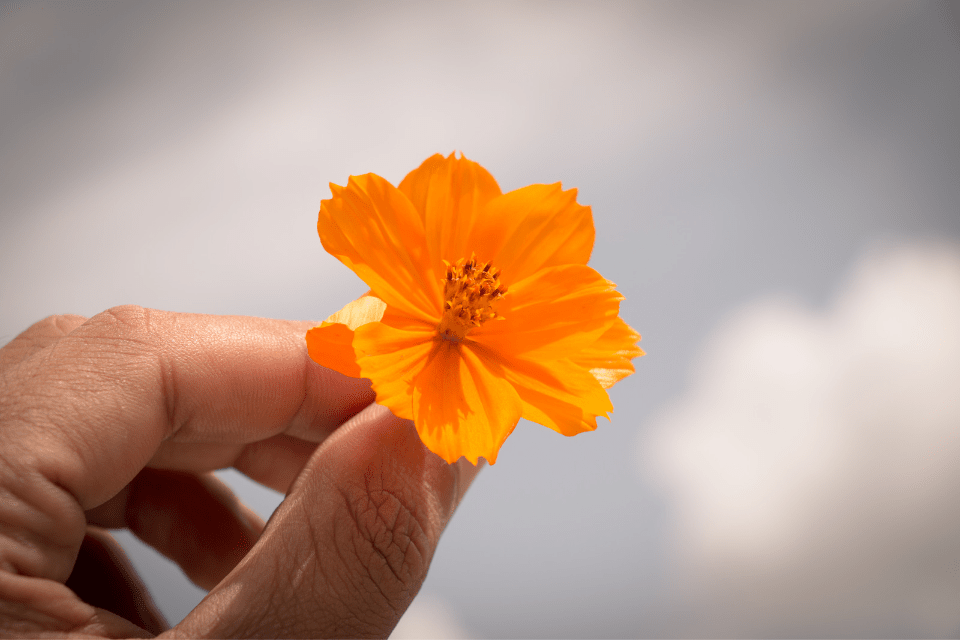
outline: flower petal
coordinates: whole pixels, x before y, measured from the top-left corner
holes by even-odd
[[[491,260],[502,272],[501,279],[507,284],[520,281],[542,268],[565,264],[586,264],[591,254],[595,235],[591,209],[576,202],[576,189],[565,191],[559,183],[551,185],[531,185],[505,194],[490,201],[478,218],[471,235],[472,244],[476,247],[477,255],[484,260]]]
[[[546,365],[521,358],[500,357],[504,378],[511,383],[521,399],[524,418],[548,427],[564,435],[571,436],[581,432],[595,430],[597,416],[605,416],[614,409],[606,392],[589,372],[567,359],[555,360]]]
[[[438,265],[445,259],[452,262],[468,256],[472,248],[468,244],[471,229],[482,208],[491,200],[501,194],[501,190],[493,177],[480,165],[463,157],[457,159],[452,152],[446,159],[438,153],[429,158],[405,177],[398,187],[408,198],[419,213],[424,223],[428,250],[433,261]]]
[[[618,317],[607,331],[600,336],[597,341],[571,358],[572,362],[588,370],[605,390],[636,371],[631,359],[642,356],[645,352],[636,344],[642,336]]]
[[[356,362],[356,356],[352,344],[355,329],[362,324],[381,320],[386,309],[386,304],[374,296],[367,294],[349,303],[328,318],[318,326],[307,331],[306,338],[309,356],[318,364],[352,377],[360,377],[360,369]]]
[[[385,322],[373,322],[357,327],[353,341],[361,376],[371,380],[377,403],[387,407],[399,418],[413,419],[412,400],[413,381],[426,364],[433,345],[433,333],[425,330],[410,330],[397,328]]]
[[[320,325],[307,331],[306,338],[309,356],[312,360],[323,367],[334,370],[351,377],[360,377],[360,369],[356,362],[355,353],[352,346],[354,332],[344,324],[324,322]]]
[[[490,321],[470,333],[468,338],[489,348],[494,352],[512,356],[521,356],[531,360],[550,361],[567,357],[584,349],[595,342],[616,319],[623,296],[615,291],[615,285],[605,279],[593,269],[584,265],[563,265],[545,269],[511,287],[495,309],[501,318]]]
[[[456,462],[462,455],[473,464],[477,464],[479,457],[485,457],[490,464],[495,464],[499,449],[515,427],[521,415],[521,402],[515,390],[503,377],[502,370],[495,361],[479,357],[466,345],[440,339],[435,344],[428,363],[416,379],[413,395],[414,420],[422,441],[432,451],[450,463]]]
[[[325,249],[340,260],[366,282],[376,296],[384,300],[387,304],[415,317],[435,320],[441,313],[442,297],[439,288],[439,279],[428,258],[422,220],[409,200],[387,181],[372,173],[351,178],[345,188],[331,184],[332,198],[322,201],[318,219],[318,232]]]
[[[346,325],[351,331],[364,324],[381,320],[387,308],[387,304],[380,299],[368,293],[349,303],[326,319],[325,323],[340,323]]]

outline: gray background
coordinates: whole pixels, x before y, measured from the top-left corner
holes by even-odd
[[[37,319],[62,311],[90,315],[122,302],[187,312],[321,319],[366,290],[351,272],[324,253],[314,230],[319,201],[351,174],[376,172],[395,183],[432,153],[459,150],[491,171],[505,191],[532,183],[561,181],[593,208],[598,235],[591,264],[623,290],[622,316],[644,336],[636,374],[611,390],[616,412],[597,431],[568,439],[535,425],[523,423],[478,480],[445,535],[424,588],[396,635],[497,637],[770,636],[956,636],[960,631],[960,410],[955,401],[960,317],[960,35],[956,3],[821,2],[763,3],[192,3],[6,2],[0,6],[0,341],[6,342]],[[169,564],[121,532],[162,609],[176,622],[203,596]],[[228,470],[222,474],[259,513],[268,516],[281,497]],[[890,336],[920,336],[925,342],[887,346]]]

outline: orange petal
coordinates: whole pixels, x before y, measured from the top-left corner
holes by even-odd
[[[320,365],[352,377],[360,377],[360,371],[352,344],[355,329],[362,324],[381,320],[387,305],[381,300],[372,295],[365,295],[345,305],[340,311],[331,315],[319,326],[309,330],[306,335],[309,356]]]
[[[593,344],[571,358],[571,361],[589,371],[604,389],[612,387],[615,383],[635,372],[631,359],[644,355],[644,351],[636,344],[642,336],[618,317],[607,331]]]
[[[442,301],[438,277],[430,266],[421,218],[409,200],[387,181],[372,173],[356,177],[351,177],[346,188],[331,184],[332,198],[322,201],[318,221],[318,232],[325,249],[340,260],[366,282],[376,296],[409,315],[427,320],[439,318]]]
[[[571,436],[582,432],[596,429],[596,416],[606,417],[613,407],[606,392],[589,372],[567,359],[555,360],[546,365],[521,358],[500,358],[503,375],[512,385],[521,399],[524,418],[548,427],[564,435]]]
[[[370,379],[377,398],[377,403],[387,407],[399,418],[413,419],[412,400],[413,381],[426,364],[433,344],[434,330],[398,328],[381,321],[365,324],[357,328],[354,334],[353,345],[362,377]]]
[[[495,463],[500,447],[515,427],[521,415],[521,401],[510,384],[504,379],[502,370],[495,361],[479,357],[468,346],[444,340],[437,340],[428,363],[416,379],[413,398],[415,424],[422,441],[432,451],[450,463],[455,462],[462,456],[475,465],[482,456],[491,464]]]
[[[463,157],[457,159],[452,152],[446,159],[438,153],[427,159],[418,168],[407,175],[398,187],[410,200],[422,218],[431,259],[438,265],[445,259],[452,262],[468,256],[473,248],[468,245],[468,239],[475,220],[484,206],[502,192],[494,178],[480,165]]]
[[[352,346],[354,332],[344,324],[323,322],[320,326],[308,330],[306,337],[309,355],[313,361],[322,366],[339,372],[350,377],[361,377],[360,369],[356,362],[355,352]]]
[[[590,207],[579,205],[576,201],[576,189],[563,191],[559,183],[552,185],[531,185],[505,194],[490,201],[478,218],[471,237],[472,246],[480,259],[492,261],[496,267],[502,270],[501,280],[508,284],[520,281],[542,268],[565,264],[587,264],[592,250],[595,232]]]
[[[622,295],[615,291],[615,286],[590,267],[583,265],[564,265],[545,269],[511,287],[495,309],[501,318],[490,321],[470,333],[468,338],[506,356],[522,356],[531,360],[550,361],[567,357],[584,349],[595,342],[610,326],[617,316]]]

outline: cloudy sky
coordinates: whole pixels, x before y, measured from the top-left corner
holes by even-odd
[[[744,306],[718,326],[693,371],[688,390],[664,407],[638,441],[638,460],[644,473],[669,493],[674,515],[672,543],[678,553],[688,628],[693,635],[765,635],[786,627],[806,637],[849,635],[951,635],[960,630],[960,510],[955,506],[960,490],[960,333],[960,252],[957,245],[921,245],[876,250],[861,261],[826,309],[812,309],[788,297],[770,297]]]
[[[960,632],[960,411],[955,395],[960,377],[960,36],[955,3],[821,2],[743,3],[396,3],[34,2],[0,4],[0,342],[50,313],[93,314],[121,302],[191,312],[316,319],[326,317],[366,288],[323,250],[314,232],[319,201],[350,175],[374,171],[395,183],[431,153],[459,150],[489,169],[504,189],[560,181],[593,208],[598,237],[591,263],[626,294],[621,315],[644,335],[638,372],[611,391],[616,413],[595,432],[568,439],[533,424],[520,424],[493,467],[483,472],[444,537],[425,587],[396,635],[484,637],[782,636],[954,636]],[[174,568],[120,533],[169,619],[178,621],[202,596]],[[227,470],[223,475],[261,514],[269,514],[281,497]]]

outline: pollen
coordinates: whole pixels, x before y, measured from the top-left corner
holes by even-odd
[[[500,271],[492,266],[490,262],[480,263],[473,252],[469,259],[462,258],[454,264],[444,261],[447,267],[444,282],[444,294],[443,315],[438,326],[438,336],[444,339],[458,342],[464,338],[470,330],[499,317],[495,310],[496,302],[507,292],[507,288],[499,281]]]

